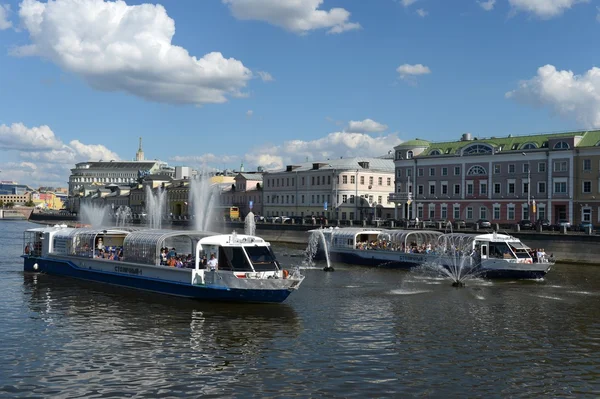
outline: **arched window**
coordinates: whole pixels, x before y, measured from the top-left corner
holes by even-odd
[[[557,150],[568,149],[570,148],[568,144],[569,143],[567,143],[563,141],[559,141],[561,142],[557,142],[554,146],[553,149]]]
[[[463,155],[485,154],[489,154],[493,153],[493,150],[491,146],[484,144],[473,144],[463,149]]]
[[[435,149],[433,150],[428,154],[433,156],[440,155],[442,154],[440,150],[439,149]]]
[[[469,169],[467,174],[470,175],[487,175],[486,169],[481,166],[477,165],[476,165],[474,166],[473,166]]]
[[[538,148],[537,144],[533,143],[526,143],[520,148],[523,150],[534,149]]]
[[[407,159],[412,159],[413,157],[413,151],[408,151],[407,154]]]

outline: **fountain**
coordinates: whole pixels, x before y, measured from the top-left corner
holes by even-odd
[[[478,277],[480,274],[479,259],[473,249],[473,236],[464,234],[454,233],[441,236],[436,247],[434,252],[438,254],[437,258],[430,262],[424,264],[415,270],[425,272],[431,272],[438,276],[442,276],[451,279],[453,287],[463,287],[467,280]]]
[[[105,205],[101,204],[97,204],[90,201],[80,203],[80,221],[85,224],[89,224],[90,226],[95,228],[104,226],[108,225],[109,208]]]
[[[244,231],[246,235],[249,235],[254,236],[256,231],[255,217],[253,213],[251,211],[246,215],[244,223]]]
[[[131,209],[127,206],[119,206],[115,212],[115,225],[119,227],[123,227],[131,223],[132,219],[133,218]]]
[[[309,239],[308,246],[306,250],[307,264],[310,265],[314,265],[314,259],[318,251],[319,245],[320,240],[322,244],[322,249],[324,253],[327,264],[323,269],[323,271],[330,272],[336,271],[331,265],[327,243],[325,236],[321,228],[317,230],[312,230]]]
[[[147,221],[146,222],[148,227],[152,229],[160,229],[162,226],[162,218],[165,214],[166,202],[166,190],[160,187],[153,190],[148,184],[145,191],[146,195],[145,209]]]
[[[203,172],[197,179],[193,179],[190,184],[189,195],[189,200],[190,206],[193,211],[194,225],[195,230],[202,231],[211,231],[211,225],[214,220],[213,213],[217,200],[218,186],[212,184],[210,177],[207,172]]]

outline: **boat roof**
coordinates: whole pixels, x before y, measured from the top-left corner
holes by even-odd
[[[387,230],[386,232],[388,235],[390,241],[395,242],[403,242],[407,244],[409,243],[409,240],[414,239],[420,241],[436,241],[443,233],[433,230]]]
[[[255,236],[249,235],[239,234],[235,233],[229,234],[222,234],[212,235],[205,237],[200,240],[201,245],[232,245],[239,244],[237,245],[254,244],[261,244],[266,243],[262,238]]]
[[[353,227],[345,227],[341,228],[335,227],[337,228],[321,229],[313,229],[308,232],[316,232],[320,231],[327,234],[327,233],[335,235],[337,238],[338,236],[345,237],[350,237],[354,238],[359,234],[372,234],[377,235],[386,230],[382,229],[373,228]]]

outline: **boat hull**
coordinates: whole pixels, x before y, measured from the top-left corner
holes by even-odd
[[[333,250],[329,254],[330,260],[336,262],[364,266],[406,270],[421,266],[427,262],[440,261],[439,257],[422,254],[406,254],[394,251],[364,250]],[[528,264],[508,263],[502,262],[502,264],[495,263],[489,267],[483,266],[477,269],[476,275],[484,278],[493,279],[541,279],[551,270],[552,263]],[[324,252],[318,251],[316,258],[321,260],[325,258]],[[506,265],[512,265],[508,269]],[[449,268],[445,264],[444,267]]]
[[[84,268],[67,259],[28,256],[24,256],[24,271],[29,272],[40,272],[54,275],[63,276],[153,292],[164,294],[209,301],[247,302],[260,303],[279,303],[284,301],[293,290],[288,288],[268,289],[253,289],[231,288],[215,285],[193,285],[187,282],[164,280],[160,278],[143,276],[139,270],[143,270],[143,266],[137,267],[123,264],[122,268],[123,272],[112,272],[108,270],[99,270],[95,268]],[[115,271],[119,264],[113,264]]]

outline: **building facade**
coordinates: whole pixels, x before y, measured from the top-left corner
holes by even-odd
[[[394,160],[386,158],[351,158],[289,165],[283,170],[263,173],[263,208],[264,216],[321,216],[333,220],[370,220],[374,218],[390,218],[393,213],[393,204],[388,199],[389,190],[393,188],[394,174]]]
[[[220,203],[222,207],[238,206],[240,213],[242,218],[251,211],[256,215],[263,215],[262,194],[263,174],[259,172],[240,172],[234,177],[234,182],[231,186],[226,188],[221,192]]]
[[[396,204],[396,218],[430,220],[464,220],[471,223],[484,218],[494,223],[510,224],[525,220],[548,219],[551,223],[565,219],[578,224],[584,216],[597,220],[600,203],[594,202],[599,193],[599,171],[600,153],[597,147],[600,140],[600,131],[581,132],[479,139],[466,134],[458,141],[435,143],[417,139],[405,142],[395,147],[395,192],[390,194],[390,200]]]

